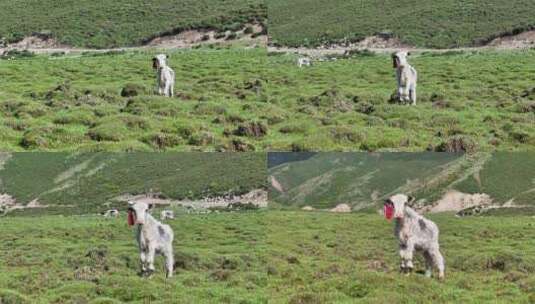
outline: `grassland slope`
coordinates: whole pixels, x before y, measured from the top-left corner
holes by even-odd
[[[273,44],[289,46],[316,46],[326,43],[357,40],[380,33],[398,37],[402,43],[421,47],[444,48],[479,45],[501,35],[517,33],[535,27],[535,17],[530,12],[535,10],[535,2],[528,0],[514,0],[506,2],[499,0],[486,1],[484,6],[477,0],[458,1],[454,0],[435,1],[415,0],[375,0],[371,1],[347,0],[298,0],[294,1],[268,0],[269,30]]]
[[[59,43],[80,47],[103,48],[138,45],[160,35],[176,33],[188,29],[209,28],[222,31],[229,30],[235,31],[239,29],[246,23],[256,20],[260,22],[266,19],[266,8],[261,0],[232,0],[228,1],[210,0],[179,0],[167,1],[157,0],[143,1],[137,0],[99,1],[85,0],[80,1],[70,0],[61,2],[50,0],[41,1],[29,0],[20,1],[14,0],[0,2],[0,36],[8,42],[15,42],[33,34],[48,35],[56,38]]]
[[[80,154],[58,153],[16,153],[4,164],[4,168],[0,170],[1,192],[12,196],[18,204],[25,206],[36,198],[40,205],[51,207],[49,208],[24,209],[25,213],[40,213],[81,214],[98,211],[121,204],[113,199],[124,194],[142,194],[152,192],[165,198],[176,199],[195,199],[227,194],[242,194],[265,186],[266,178],[265,155],[261,153],[245,153],[241,154],[223,153],[216,154],[190,153],[102,153]]]
[[[354,207],[361,208],[372,206],[394,192],[410,193],[424,201],[422,205],[430,205],[440,199],[450,190],[468,194],[485,194],[490,196],[493,204],[502,205],[508,202],[513,206],[533,206],[535,195],[534,163],[535,155],[531,153],[504,153],[469,155],[434,153],[392,153],[370,154],[348,153],[323,153],[303,161],[287,163],[270,169],[270,175],[276,179],[283,191],[271,188],[270,199],[283,205],[298,207],[308,205],[319,208],[329,208],[341,203],[348,203]]]
[[[150,151],[158,150],[199,151],[412,151],[457,149],[463,151],[534,150],[535,143],[535,51],[422,53],[411,57],[410,62],[419,71],[418,104],[414,107],[389,102],[395,87],[394,74],[389,56],[363,53],[335,61],[319,62],[307,69],[299,69],[295,64],[297,56],[278,54],[267,56],[265,49],[207,48],[170,52],[170,64],[176,71],[175,99],[154,96],[155,79],[149,63],[153,52],[122,52],[116,53],[21,57],[14,60],[0,60],[0,72],[4,77],[0,87],[0,146],[3,151]]]

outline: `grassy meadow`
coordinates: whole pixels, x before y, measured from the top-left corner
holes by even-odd
[[[139,255],[133,231],[127,225],[125,216],[114,219],[90,216],[40,216],[37,221],[35,217],[9,217],[0,219],[0,272],[0,302],[14,304],[33,303],[100,303],[267,303],[266,238],[264,212],[248,213],[227,213],[203,215],[181,215],[176,220],[168,222],[174,230],[175,277],[166,280],[162,257],[156,258],[156,271],[150,279],[139,277]]]
[[[472,152],[478,150],[532,150],[535,142],[535,103],[535,50],[528,51],[423,53],[414,55],[408,60],[419,72],[418,101],[417,106],[408,106],[388,102],[396,87],[390,56],[362,52],[349,59],[326,62],[317,62],[314,67],[299,69],[296,65],[296,56],[274,53],[270,57],[270,97],[273,103],[286,110],[287,116],[292,118],[274,127],[283,134],[276,146],[277,150],[310,151],[345,151],[349,150],[384,151],[453,151],[456,142],[463,151]]]
[[[33,58],[10,61],[0,61],[0,74],[6,75],[0,89],[3,122],[2,130],[1,149],[5,151],[29,150],[124,151],[149,151],[160,150],[189,151],[193,150],[214,151],[254,150],[257,144],[245,136],[250,132],[249,127],[269,105],[261,101],[263,97],[259,72],[266,67],[265,49],[244,50],[239,48],[220,50],[208,49],[170,52],[170,64],[177,72],[175,91],[177,97],[170,99],[154,95],[155,77],[151,65],[152,52],[137,52],[77,55],[73,56],[38,56]],[[240,124],[244,129],[237,130]]]
[[[490,0],[483,5],[477,0],[460,1],[456,0],[431,1],[413,0],[374,0],[370,1],[350,0],[296,0],[292,1],[280,0],[268,0],[269,31],[273,44],[288,46],[316,46],[326,43],[345,41],[356,41],[380,33],[387,33],[399,38],[403,43],[415,46],[437,48],[446,48],[479,45],[501,35],[517,33],[535,27],[535,16],[529,12],[535,11],[535,2],[528,0],[514,0],[510,1]]]
[[[91,216],[41,216],[37,222],[35,217],[4,217],[0,219],[0,258],[5,262],[0,265],[0,299],[5,303],[275,303],[420,303],[424,302],[443,303],[459,302],[468,303],[530,303],[535,300],[534,251],[535,246],[532,236],[533,218],[525,216],[495,216],[456,218],[450,213],[429,215],[441,228],[441,248],[446,260],[446,279],[442,282],[424,277],[422,257],[416,257],[415,273],[407,277],[398,272],[397,244],[392,233],[392,225],[376,213],[337,214],[322,212],[262,211],[199,215],[179,215],[177,219],[169,222],[175,232],[175,277],[165,280],[162,258],[157,258],[155,275],[149,279],[138,277],[138,255],[133,233],[122,216],[114,220]]]
[[[419,72],[418,105],[414,107],[390,103],[389,99],[395,88],[394,73],[389,56],[360,53],[348,59],[318,63],[310,68],[300,69],[295,65],[296,55],[266,54],[266,49],[214,48],[170,52],[170,64],[176,71],[175,99],[154,96],[154,74],[150,67],[150,59],[154,52],[130,52],[72,55],[43,55],[0,61],[0,74],[4,75],[0,88],[0,148],[4,151],[162,151],[409,151],[450,151],[532,150],[535,142],[535,51],[425,53],[413,56],[410,61]]]
[[[33,0],[9,0],[0,2],[0,38],[4,38],[8,42],[16,42],[27,36],[36,33],[46,34],[55,38],[62,44],[79,47],[104,48],[139,45],[162,34],[172,34],[188,29],[211,28],[222,32],[228,30],[235,31],[242,28],[245,23],[255,21],[263,22],[267,17],[266,8],[262,0],[176,0],[172,1],[152,0],[147,1],[135,0],[119,0],[115,1],[97,0],[69,0],[60,2],[52,0],[37,1]]]
[[[268,214],[266,220],[269,224],[267,232],[269,258],[268,285],[271,303],[497,303],[533,303],[535,299],[534,283],[535,245],[532,235],[534,218],[525,216],[505,217],[477,217],[457,218],[450,214],[428,215],[440,228],[440,245],[446,264],[446,276],[444,282],[424,277],[423,272],[425,267],[421,255],[415,260],[415,273],[407,277],[399,273],[399,259],[397,251],[397,242],[393,234],[393,223],[388,222],[376,213],[337,214],[322,212],[307,212],[273,211]]]

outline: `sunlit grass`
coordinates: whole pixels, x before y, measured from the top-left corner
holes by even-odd
[[[532,217],[479,217],[457,218],[450,214],[429,215],[440,228],[440,246],[446,262],[446,278],[444,282],[424,277],[422,272],[425,268],[422,257],[417,255],[414,273],[409,278],[399,273],[398,243],[393,234],[393,224],[383,219],[381,215],[372,213],[336,214],[320,212],[294,212],[282,211],[269,213],[266,220],[270,223],[267,231],[270,255],[269,263],[270,271],[269,279],[270,303],[428,303],[447,303],[456,302],[471,303],[494,302],[530,303],[535,299],[533,261],[535,244],[530,232],[533,228]]]
[[[128,151],[172,150],[177,151],[399,151],[446,150],[451,141],[461,142],[464,151],[514,150],[529,150],[534,147],[535,133],[535,51],[478,52],[414,55],[409,60],[419,72],[418,101],[417,107],[388,103],[395,88],[394,72],[388,55],[361,55],[329,62],[318,62],[310,68],[300,69],[295,64],[296,56],[270,54],[266,57],[266,49],[201,49],[170,52],[170,64],[177,72],[176,97],[171,99],[154,96],[154,74],[150,67],[151,52],[130,52],[115,54],[52,57],[44,56],[0,62],[0,73],[5,76],[0,84],[0,107],[3,120],[0,136],[1,149],[5,151],[37,150]],[[138,96],[122,97],[121,92],[124,87],[134,88]]]
[[[175,233],[174,250],[176,265],[175,277],[166,280],[161,256],[156,259],[156,273],[149,279],[138,276],[139,258],[133,231],[127,227],[126,218],[108,219],[93,216],[83,217],[44,216],[36,218],[1,218],[0,223],[1,230],[0,255],[3,262],[0,266],[0,299],[7,303],[148,303],[257,303],[267,303],[268,296],[265,290],[267,284],[266,251],[265,216],[263,212],[249,213],[232,213],[201,215],[182,215],[170,223]]]

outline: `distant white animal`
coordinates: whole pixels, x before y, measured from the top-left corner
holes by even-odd
[[[153,205],[149,205],[143,202],[129,202],[128,213],[127,218],[129,226],[136,226],[136,238],[139,247],[140,253],[141,269],[142,275],[146,275],[150,276],[154,271],[154,259],[156,254],[162,254],[165,258],[166,277],[172,277],[174,264],[173,249],[173,242],[174,234],[170,226],[162,223],[158,221],[149,213],[149,209],[152,209]]]
[[[311,66],[312,64],[312,62],[310,58],[306,57],[299,57],[297,63],[298,63],[298,67],[300,67],[300,68],[304,66]]]
[[[173,219],[175,218],[174,213],[172,210],[162,210],[160,214],[160,219],[163,220],[169,219]]]
[[[404,102],[411,102],[412,105],[416,105],[416,97],[417,75],[417,71],[408,63],[407,58],[410,54],[404,51],[393,53],[392,57],[393,61],[393,66],[396,70],[397,92],[397,97],[399,101]]]
[[[331,212],[346,213],[350,213],[351,211],[351,207],[347,204],[342,203],[344,204],[339,204],[335,207],[329,210]]]
[[[161,95],[171,97],[174,95],[175,73],[167,64],[168,55],[163,54],[159,54],[152,59],[153,63],[153,67],[156,71],[157,82],[157,86],[158,94]]]
[[[106,217],[118,217],[120,213],[119,212],[117,209],[111,209],[109,210],[108,210],[103,214],[105,218]]]
[[[399,242],[399,252],[401,259],[400,267],[401,271],[408,274],[413,270],[413,254],[415,250],[422,252],[426,263],[426,276],[430,278],[434,266],[439,270],[438,279],[444,279],[444,260],[439,248],[439,230],[436,224],[420,215],[407,205],[415,199],[404,194],[397,194],[384,201],[384,215],[389,220],[393,217],[395,220],[395,226],[394,233]]]
[[[335,57],[321,57],[317,60],[321,62],[337,61],[337,58]]]

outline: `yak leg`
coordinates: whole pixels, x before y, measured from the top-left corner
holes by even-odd
[[[438,248],[436,248],[430,252],[430,256],[432,257],[435,267],[438,269],[439,273],[439,274],[438,278],[442,280],[443,278],[444,280],[444,269],[445,271],[444,259]]]
[[[399,252],[401,259],[401,268],[402,272],[409,274],[411,271],[412,273],[413,265],[413,261],[412,263],[414,247],[411,243],[406,243],[408,244],[402,244],[401,243]]]
[[[164,254],[165,258],[166,276],[167,278],[171,278],[173,274],[174,260],[173,253],[171,248],[167,248]]]
[[[414,86],[413,85],[409,93],[411,102],[412,102],[412,105],[416,105],[416,87]]]
[[[434,264],[432,256],[426,251],[424,251],[423,254],[425,261],[426,268],[425,275],[427,277],[431,277],[432,273],[433,265]]]

